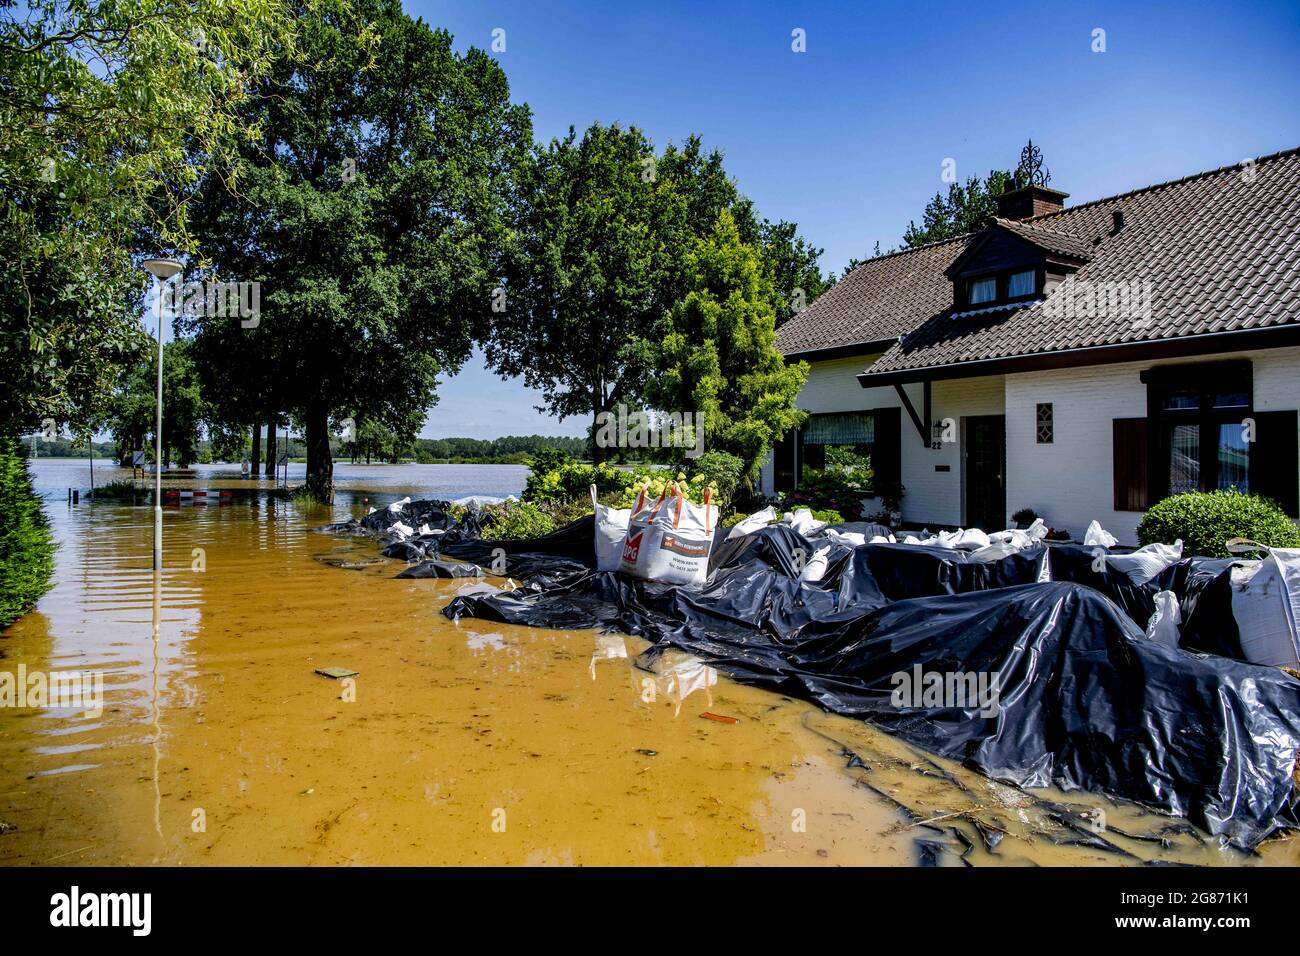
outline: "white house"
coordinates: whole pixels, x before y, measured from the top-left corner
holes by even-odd
[[[871,454],[880,488],[901,480],[905,523],[1001,529],[1019,508],[1032,508],[1052,526],[1079,535],[1093,518],[1128,544],[1147,505],[1177,491],[1234,486],[1275,499],[1295,518],[1300,493],[1297,410],[1300,406],[1300,150],[1289,151],[1076,206],[1026,169],[1028,184],[999,196],[998,215],[973,234],[868,260],[778,330],[778,347],[789,360],[806,360],[812,368],[798,402],[811,416],[800,433],[786,436],[763,469],[764,491],[791,491],[805,466],[820,467],[826,445],[847,443]]]

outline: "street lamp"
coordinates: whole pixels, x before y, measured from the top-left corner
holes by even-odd
[[[162,521],[161,498],[163,357],[163,310],[162,283],[183,271],[183,264],[173,259],[147,259],[141,266],[158,280],[158,351],[155,440],[155,494],[153,568],[159,572],[162,567]]]

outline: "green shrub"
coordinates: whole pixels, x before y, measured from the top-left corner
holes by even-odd
[[[812,517],[816,520],[825,522],[832,525],[842,524],[846,521],[838,511],[831,509],[824,509],[820,510],[811,510]]]
[[[1247,538],[1271,547],[1300,547],[1300,532],[1279,506],[1271,500],[1230,490],[1205,493],[1198,492],[1176,495],[1160,501],[1147,511],[1136,529],[1140,544],[1172,543],[1177,539],[1184,541],[1184,553],[1220,558],[1232,557],[1224,545],[1226,541],[1235,537]]]
[[[691,478],[694,483],[712,487],[716,496],[720,502],[730,502],[734,500],[737,486],[742,476],[745,466],[744,460],[737,456],[724,451],[715,450],[705,453],[687,464]]]
[[[50,587],[53,571],[55,545],[38,497],[34,493],[25,455],[17,439],[0,439],[0,631],[30,609]]]
[[[859,454],[853,450],[853,446],[825,446],[825,470],[839,472],[850,486],[867,493],[873,488],[874,473],[870,456]]]
[[[589,487],[595,483],[599,495],[623,492],[631,482],[630,474],[605,463],[590,465],[577,462],[565,452],[551,448],[543,448],[534,457],[523,495],[524,500],[535,504],[552,503],[564,503],[589,498]]]
[[[152,490],[141,490],[134,481],[126,479],[120,479],[96,487],[90,496],[92,500],[101,501],[133,502],[138,498],[152,498]]]
[[[855,521],[861,519],[863,492],[849,482],[844,473],[839,471],[818,471],[805,466],[798,489],[785,495],[780,506],[785,510],[800,508],[833,510],[843,516],[842,520]]]
[[[745,514],[737,512],[729,515],[722,520],[721,527],[726,528],[731,528],[749,516]]]
[[[482,508],[485,518],[483,537],[490,539],[524,539],[544,536],[555,530],[556,524],[553,517],[537,505],[527,502],[507,502],[497,505],[486,505]]]

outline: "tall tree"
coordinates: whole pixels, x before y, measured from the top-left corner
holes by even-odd
[[[688,256],[697,239],[710,234],[722,213],[728,212],[741,239],[759,251],[762,271],[775,292],[772,300],[781,319],[815,298],[829,284],[816,265],[821,252],[799,237],[794,224],[762,220],[725,171],[721,152],[704,148],[698,135],[657,155],[640,129],[595,124],[579,138],[575,131],[539,149],[521,199],[507,310],[494,325],[485,349],[489,366],[504,376],[522,375],[527,385],[542,391],[546,409],[562,418],[584,414],[595,420],[621,403],[639,408],[655,358],[649,331],[692,289],[694,278]],[[593,444],[593,457],[604,458],[604,450]]]
[[[186,203],[202,170],[226,168],[233,142],[251,133],[236,117],[235,107],[249,82],[266,68],[274,50],[287,46],[290,25],[276,0],[136,0],[132,2],[33,0],[0,6],[0,190],[6,209],[0,228],[0,433],[14,434],[49,418],[83,432],[107,399],[120,369],[132,361],[144,338],[137,318],[146,277],[133,263],[137,244],[183,252],[192,248],[186,229]]]
[[[910,221],[902,239],[909,248],[952,238],[975,231],[983,220],[996,214],[996,199],[1014,179],[1009,171],[993,170],[982,180],[977,176],[969,177],[964,184],[957,182],[950,183],[947,195],[938,192],[925,207],[921,227]]]
[[[801,423],[803,416],[794,403],[807,377],[807,363],[786,364],[775,348],[775,311],[772,286],[759,249],[743,243],[732,215],[724,210],[710,235],[693,243],[688,259],[692,289],[657,325],[654,374],[646,390],[653,406],[664,411],[693,412],[704,418],[706,447],[736,455],[744,462],[743,480],[751,484],[757,480],[762,458],[782,434]]]
[[[325,498],[332,492],[331,422],[347,417],[377,422],[400,432],[412,414],[421,414],[434,402],[438,374],[452,372],[469,356],[472,342],[487,324],[500,276],[516,170],[532,140],[528,108],[510,103],[508,82],[499,65],[479,49],[456,54],[449,34],[403,14],[399,0],[322,0],[295,7],[302,57],[280,61],[267,79],[253,88],[247,116],[263,130],[259,148],[245,150],[237,192],[212,179],[200,203],[204,253],[216,275],[261,282],[261,316],[255,329],[228,321],[198,320],[194,326],[202,353],[233,378],[256,355],[257,373],[245,380],[231,403],[252,407],[252,395],[274,396],[261,407],[291,414],[305,429],[308,489]]]
[[[524,181],[504,307],[483,347],[489,366],[504,376],[522,375],[527,386],[541,390],[548,409],[562,419],[576,415],[596,416],[640,395],[647,366],[643,338],[661,307],[658,291],[670,280],[674,262],[666,253],[662,226],[657,227],[656,175],[652,147],[640,129],[595,124],[579,138],[571,127],[566,137],[539,149]]]

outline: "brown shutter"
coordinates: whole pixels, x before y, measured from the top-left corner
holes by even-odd
[[[873,409],[874,423],[874,440],[872,450],[872,464],[875,480],[885,487],[895,486],[901,482],[901,409],[897,407]]]
[[[1114,507],[1116,511],[1144,511],[1148,506],[1148,423],[1146,418],[1113,419],[1113,473]]]
[[[774,448],[774,491],[781,493],[787,493],[793,491],[796,485],[796,448],[797,430],[792,429],[780,438]]]
[[[1281,505],[1288,515],[1294,518],[1300,516],[1300,481],[1298,474],[1297,412],[1293,411],[1255,412],[1252,416],[1256,422],[1255,440],[1250,449],[1249,477],[1252,492],[1273,499]]]

